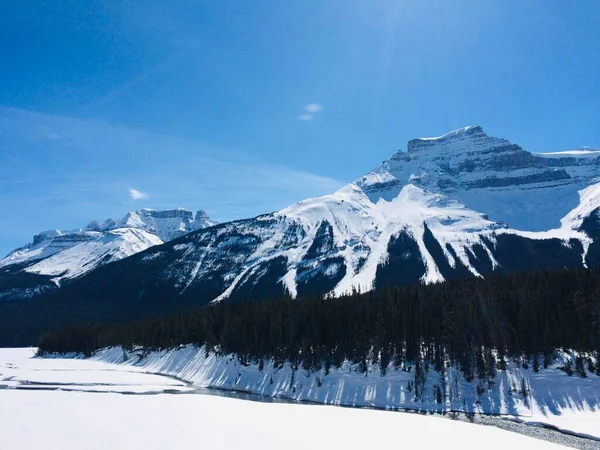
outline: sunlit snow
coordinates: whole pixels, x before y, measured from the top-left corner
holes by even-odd
[[[170,378],[145,374],[138,368],[89,360],[31,359],[34,349],[0,349],[0,356],[0,413],[0,446],[3,450],[32,449],[58,450],[99,449],[143,449],[148,450],[197,448],[226,449],[239,448],[282,449],[333,448],[354,449],[376,447],[397,447],[400,438],[402,445],[424,445],[428,448],[478,448],[485,442],[485,448],[509,448],[548,449],[564,447],[493,427],[465,423],[434,416],[359,409],[278,403],[265,403],[214,396],[185,393],[186,385]],[[94,385],[95,391],[88,391]]]

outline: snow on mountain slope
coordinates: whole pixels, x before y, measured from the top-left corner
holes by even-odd
[[[409,141],[406,152],[400,151],[361,179],[356,182],[375,201],[382,197],[388,199],[397,196],[402,187],[409,182],[429,191],[446,194],[474,210],[485,212],[491,220],[505,222],[514,228],[529,231],[543,231],[560,226],[560,219],[579,204],[577,192],[595,181],[600,181],[598,169],[600,153],[571,153],[533,154],[504,139],[487,136],[478,125],[460,129],[436,138],[423,138]]]
[[[542,232],[530,232],[511,229],[502,223],[491,222],[482,214],[469,209],[444,195],[427,192],[411,184],[404,186],[398,195],[389,201],[381,198],[374,204],[363,191],[354,184],[350,184],[334,194],[301,202],[276,213],[277,229],[271,232],[254,251],[236,261],[235,271],[226,277],[227,288],[215,300],[227,298],[249,274],[258,272],[264,263],[282,257],[287,260],[286,272],[281,279],[284,286],[295,297],[298,293],[298,284],[303,281],[303,277],[320,271],[332,279],[342,273],[331,293],[338,296],[353,289],[369,290],[376,281],[377,269],[388,260],[390,242],[400,233],[405,233],[415,241],[425,268],[421,281],[426,283],[444,281],[444,277],[425,241],[425,233],[429,232],[439,244],[450,267],[464,266],[472,275],[481,276],[472,261],[473,248],[478,245],[487,255],[493,267],[499,266],[494,256],[494,245],[499,235],[510,235],[539,240],[558,239],[567,247],[571,239],[581,242],[582,248],[579,258],[584,261],[589,239],[567,216],[562,227]],[[209,273],[213,267],[201,268],[199,263],[192,278],[201,278]],[[200,261],[206,261],[208,254],[200,252]],[[299,238],[290,245],[290,235]],[[584,192],[581,199],[588,197]]]
[[[575,229],[579,229],[582,225],[584,219],[590,216],[600,205],[600,183],[597,183],[579,191],[580,200],[578,206],[571,211],[561,220],[562,228]]]
[[[498,229],[499,225],[489,221],[481,214],[466,208],[461,204],[442,195],[429,193],[411,184],[404,186],[398,195],[389,201],[380,197],[375,204],[356,184],[352,183],[331,195],[298,203],[276,213],[300,224],[307,233],[307,241],[304,247],[308,250],[308,244],[313,242],[320,224],[326,222],[332,225],[334,247],[348,269],[334,291],[335,295],[341,294],[355,288],[366,290],[371,288],[375,278],[377,268],[387,258],[387,248],[391,238],[401,231],[407,232],[415,239],[426,266],[423,282],[434,282],[444,280],[423,241],[426,225],[439,241],[452,246],[460,259],[469,267],[469,263],[461,246],[466,245],[467,241],[478,242],[478,233]],[[286,288],[294,294],[296,289],[292,275],[285,277]],[[448,252],[447,256],[454,265],[454,256]],[[290,268],[293,274],[296,269],[294,263]],[[478,273],[471,267],[472,274]],[[320,263],[316,260],[315,267]]]
[[[159,237],[162,241],[166,242],[193,231],[215,225],[217,222],[211,220],[204,210],[197,211],[195,219],[191,211],[181,208],[173,210],[159,211],[148,209],[143,209],[139,211],[129,213],[122,219],[115,224],[116,228],[133,228],[145,230]]]
[[[191,211],[181,208],[173,210],[159,211],[147,209],[129,213],[119,221],[109,219],[101,223],[94,221],[82,229],[69,231],[52,230],[43,232],[35,236],[32,243],[15,250],[0,261],[0,267],[19,265],[29,266],[23,269],[30,273],[53,276],[58,281],[63,278],[71,278],[82,275],[100,265],[125,258],[150,247],[174,239],[192,231],[216,225],[203,210],[197,212],[195,219]]]
[[[555,152],[547,152],[537,153],[537,155],[548,157],[562,157],[566,155],[580,156],[589,157],[598,157],[600,153],[600,149],[591,147],[584,146],[580,148],[572,150],[561,151]]]
[[[160,238],[143,230],[132,228],[119,228],[102,233],[90,232],[90,236],[95,235],[93,239],[88,240],[42,260],[26,268],[25,272],[52,276],[57,283],[64,278],[71,278],[79,276],[97,267],[97,266],[122,259],[144,250],[154,245],[158,245],[164,243]]]
[[[10,253],[4,258],[0,260],[0,267],[17,264],[21,264],[43,259],[48,257],[84,242],[93,239],[94,235],[79,230],[71,231],[50,230],[42,232],[34,237],[32,243],[17,249]]]

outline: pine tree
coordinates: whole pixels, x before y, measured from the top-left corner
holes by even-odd
[[[575,363],[576,368],[575,369],[578,374],[583,378],[587,377],[587,374],[585,368],[584,362],[584,358],[579,355],[576,358],[576,365]]]
[[[522,378],[521,381],[521,386],[520,393],[523,397],[527,399],[529,396],[529,392],[525,378]]]
[[[573,370],[573,366],[571,361],[570,359],[566,361],[564,366],[563,369],[567,374],[567,375],[572,376],[574,372]]]

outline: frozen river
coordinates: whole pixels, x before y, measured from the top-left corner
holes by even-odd
[[[200,388],[179,380],[160,375],[145,373],[142,369],[97,361],[76,359],[51,359],[33,358],[35,349],[0,349],[0,450],[25,449],[178,449],[196,448],[227,449],[349,449],[381,446],[389,448],[416,444],[423,448],[506,448],[549,449],[569,446],[579,448],[600,448],[600,442],[567,436],[557,432],[509,422],[495,418],[477,418],[474,424],[464,420],[449,420],[441,416],[303,404],[253,395]]]

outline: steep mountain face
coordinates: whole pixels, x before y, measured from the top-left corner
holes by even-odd
[[[145,209],[135,212],[129,213],[113,226],[116,228],[131,228],[144,230],[155,235],[164,242],[172,240],[190,232],[209,227],[215,225],[217,222],[211,220],[204,210],[199,210],[194,218],[192,211],[180,208],[174,210],[158,211],[149,209]]]
[[[94,221],[82,229],[66,231],[54,230],[46,231],[34,236],[33,242],[12,252],[0,261],[0,276],[5,282],[10,283],[6,278],[12,278],[17,272],[19,280],[30,279],[33,287],[36,283],[36,277],[27,275],[36,275],[44,277],[39,279],[42,285],[47,285],[48,277],[57,285],[61,280],[80,276],[101,265],[125,258],[153,246],[158,245],[197,230],[216,224],[203,211],[199,211],[194,219],[192,211],[181,209],[159,211],[144,209],[129,213],[119,221],[109,219],[101,223]],[[28,297],[40,291],[33,288],[23,292],[16,288],[0,291],[0,299],[17,297],[21,295]]]
[[[597,267],[600,260],[600,219],[597,212],[600,205],[600,151],[585,149],[557,153],[533,154],[503,139],[487,136],[479,126],[459,129],[440,137],[410,140],[406,151],[400,151],[363,177],[324,197],[305,200],[275,213],[218,225],[193,232],[125,259],[101,267],[66,283],[52,297],[77,318],[100,320],[122,320],[227,299],[271,297],[286,292],[294,296],[317,294],[337,295],[355,289],[366,290],[378,285],[438,282],[455,277],[484,276],[495,271],[527,270],[568,267]],[[51,267],[34,273],[57,275],[59,266],[46,259]],[[124,218],[124,224],[135,223],[143,214]],[[46,293],[37,304],[52,308]],[[171,231],[179,227],[165,226]]]
[[[512,228],[530,231],[543,231],[558,227],[563,216],[579,204],[577,191],[586,187],[600,176],[598,171],[599,151],[584,150],[553,153],[533,154],[506,140],[487,136],[479,126],[462,128],[437,138],[415,139],[410,141],[406,152],[398,152],[380,166],[356,182],[375,203],[381,198],[389,200],[397,196],[404,186],[409,183],[428,191],[443,194],[459,201],[471,209],[486,213],[490,220],[508,223]]]

